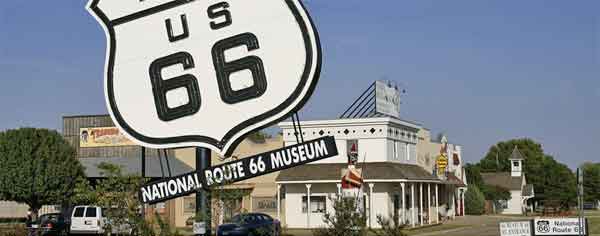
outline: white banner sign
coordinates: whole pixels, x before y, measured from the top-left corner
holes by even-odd
[[[536,236],[551,235],[579,235],[579,219],[575,218],[549,218],[545,219],[534,219],[534,228]],[[582,223],[583,231],[584,235],[586,235],[586,224],[584,220]]]
[[[530,236],[532,235],[531,228],[531,222],[529,221],[521,221],[517,222],[501,222],[500,225],[500,235],[503,236]]]

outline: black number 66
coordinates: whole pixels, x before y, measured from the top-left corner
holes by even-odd
[[[229,62],[225,60],[225,51],[240,46],[245,45],[249,52],[260,48],[257,37],[251,33],[242,33],[216,42],[212,49],[212,55],[220,96],[223,101],[228,104],[234,104],[259,97],[266,91],[267,85],[266,77],[262,60],[256,56],[248,56]],[[194,68],[194,62],[192,56],[186,52],[179,52],[157,59],[151,63],[149,71],[155,103],[159,119],[166,121],[170,121],[194,114],[199,111],[201,104],[201,96],[196,77],[190,74],[186,74],[176,77],[164,80],[161,73],[161,69],[178,64],[181,64],[185,70]],[[252,73],[253,85],[239,90],[234,90],[231,85],[230,76],[234,73],[243,70],[248,70]],[[167,92],[178,88],[185,88],[187,92],[188,100],[187,104],[182,105],[172,108],[168,106],[167,97]]]

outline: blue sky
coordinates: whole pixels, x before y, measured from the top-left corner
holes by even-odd
[[[305,0],[320,33],[324,54],[322,77],[316,92],[300,115],[302,119],[336,118],[374,79],[395,80],[407,89],[401,108],[402,118],[418,121],[434,132],[447,132],[450,141],[464,145],[464,157],[469,161],[479,160],[491,145],[501,140],[522,137],[530,137],[542,143],[547,152],[572,168],[585,161],[599,161],[600,122],[600,43],[600,3],[596,1],[529,0],[525,1],[446,1],[418,0],[409,1]],[[86,1],[38,1],[0,0],[0,109],[0,130],[25,126],[61,129],[61,115],[106,114],[103,91],[103,70],[105,50],[105,36],[99,25],[84,9]]]

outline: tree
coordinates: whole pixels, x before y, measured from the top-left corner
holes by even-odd
[[[8,130],[0,133],[0,199],[27,204],[32,209],[33,217],[37,218],[38,211],[43,205],[56,204],[62,204],[68,201],[74,194],[73,190],[77,180],[84,176],[83,168],[77,159],[75,150],[58,132],[46,129],[26,128]]]
[[[481,186],[483,185],[483,181],[481,175],[481,168],[479,164],[475,164],[467,163],[465,167],[466,179],[467,177],[467,183],[470,185],[474,185]]]
[[[357,206],[355,198],[347,198],[343,197],[339,199],[332,199],[334,212],[328,212],[324,214],[323,219],[326,226],[323,228],[316,229],[313,231],[313,235],[318,236],[363,236],[367,234],[366,219],[364,212],[357,211]]]
[[[600,201],[600,163],[586,163],[582,166],[584,177],[583,185],[584,187],[584,197],[586,202]]]
[[[499,186],[481,185],[482,186],[478,186],[483,194],[486,201],[487,200],[496,201],[503,200],[507,200],[511,199],[511,195],[509,191],[509,190]]]
[[[576,179],[574,174],[566,165],[559,163],[551,156],[545,156],[544,168],[547,172],[543,174],[545,178],[543,184],[544,187],[541,193],[544,200],[555,200],[560,202],[563,207],[567,207],[574,204],[576,201]]]
[[[471,187],[470,185],[465,195],[465,212],[470,215],[480,215],[484,213],[485,211],[485,201],[483,193],[481,192],[477,186],[472,185]]]
[[[510,163],[509,159],[514,148],[516,146],[524,157],[523,170],[528,184],[534,185],[535,196],[534,200],[559,200],[566,204],[573,201],[567,198],[576,194],[574,186],[574,176],[570,169],[563,164],[555,161],[553,157],[544,153],[542,145],[531,139],[526,138],[522,139],[514,139],[500,142],[490,148],[488,152],[485,156],[479,163],[482,172],[507,172],[511,171]]]

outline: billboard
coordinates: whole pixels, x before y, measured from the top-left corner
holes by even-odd
[[[79,135],[79,146],[83,148],[92,147],[104,147],[127,146],[132,146],[136,144],[123,135],[117,127],[90,127],[86,128],[80,128]]]
[[[400,93],[397,87],[387,83],[384,81],[376,81],[375,84],[376,102],[375,106],[377,114],[378,113],[394,117],[399,119],[400,113]]]

